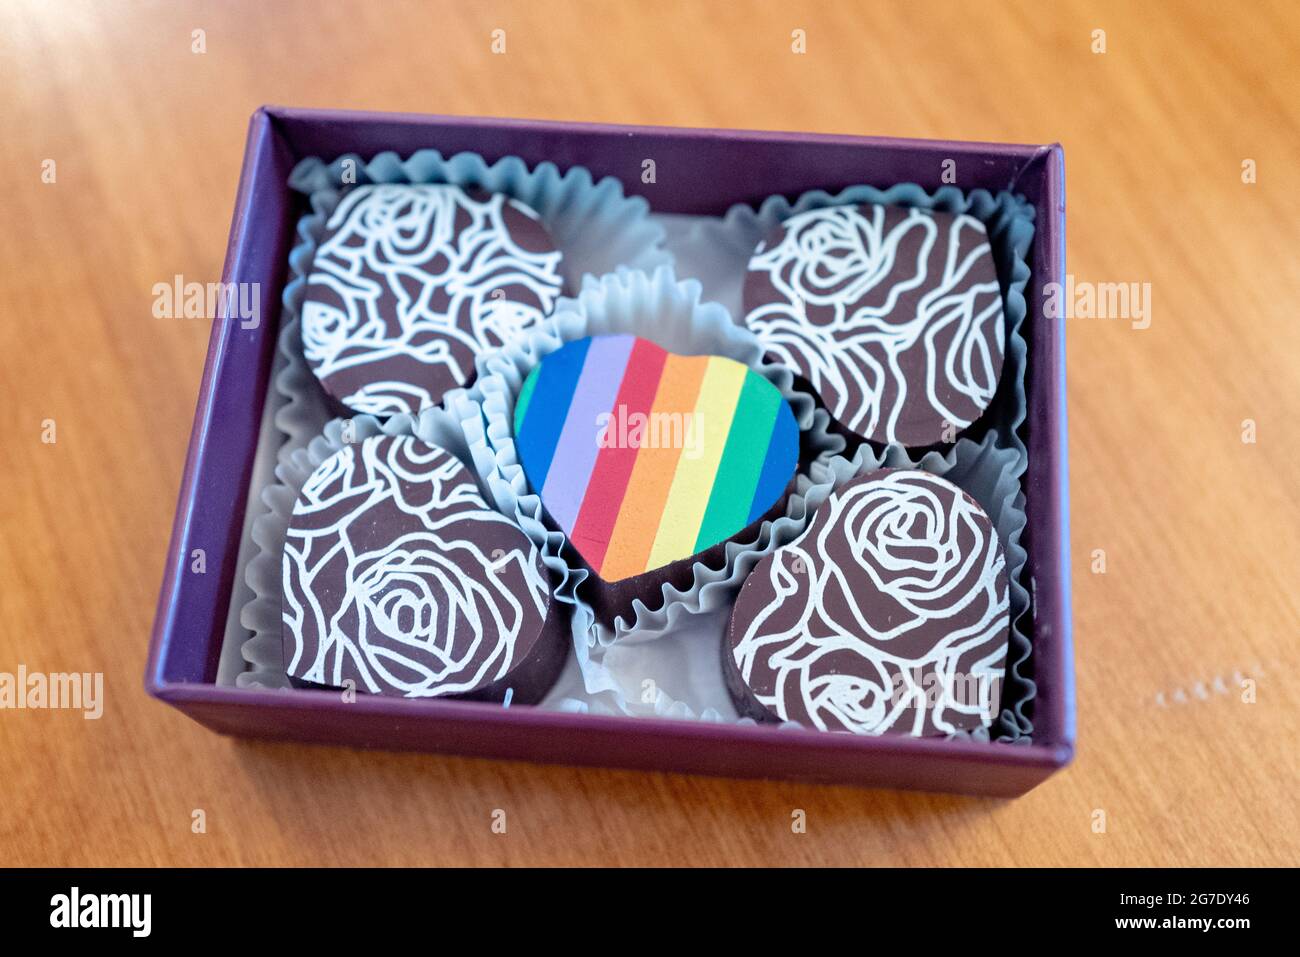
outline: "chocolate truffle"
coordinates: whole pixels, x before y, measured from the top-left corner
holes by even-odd
[[[301,314],[302,341],[305,358],[331,400],[344,412],[386,416],[436,405],[449,390],[471,383],[478,353],[503,345],[550,314],[561,290],[560,254],[534,211],[506,196],[441,184],[409,185],[362,185],[345,194],[328,221],[309,274]]]
[[[691,581],[691,565],[779,506],[796,467],[799,451],[798,429],[791,410],[777,388],[744,364],[722,356],[672,354],[650,341],[630,335],[604,335],[570,342],[544,358],[525,379],[514,410],[514,436],[525,475],[552,520],[595,574],[597,593],[590,601],[606,622],[640,597],[650,604],[665,581],[684,586]]]
[[[283,553],[282,631],[287,675],[314,685],[342,686],[349,680],[358,691],[405,697],[448,696],[535,704],[557,677],[568,647],[560,602],[554,601],[538,550],[515,524],[488,506],[466,468],[451,453],[408,436],[376,436],[346,447],[325,460],[309,477],[295,503]]]
[[[1004,551],[990,520],[977,503],[952,483],[924,471],[884,469],[868,473],[837,490],[818,508],[803,536],[765,557],[745,581],[733,610],[723,656],[728,685],[741,713],[762,720],[788,720],[818,729],[866,734],[941,735],[990,725],[999,708],[1009,637],[1008,578]]]
[[[993,399],[1003,367],[1006,334],[1001,291],[985,226],[972,216],[890,206],[864,205],[821,208],[790,217],[760,243],[749,263],[743,292],[745,323],[764,344],[768,360],[788,365],[806,380],[841,427],[871,442],[921,446],[954,442],[957,431],[975,422]]]

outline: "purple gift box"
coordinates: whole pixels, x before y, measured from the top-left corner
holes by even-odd
[[[929,191],[940,187],[946,160],[955,160],[961,189],[1013,189],[1037,207],[1026,320],[1028,417],[1022,432],[1030,454],[1024,486],[1028,516],[1026,577],[1033,595],[1030,673],[1037,686],[1032,743],[1011,745],[976,741],[864,736],[783,728],[666,719],[601,716],[486,704],[359,695],[350,703],[335,691],[252,691],[215,684],[277,331],[268,317],[255,327],[232,318],[214,322],[146,667],[146,690],[218,732],[248,737],[745,777],[782,778],[1010,796],[1026,792],[1072,759],[1075,731],[1070,603],[1064,325],[1043,315],[1045,284],[1064,281],[1064,158],[1060,146],[1029,146],[765,132],[620,126],[265,107],[251,119],[222,281],[260,284],[265,303],[278,301],[304,200],[286,186],[290,171],[301,158],[436,149],[446,155],[473,150],[490,160],[515,154],[527,164],[585,165],[597,179],[612,174],[659,212],[719,215],[736,202],[756,205],[770,194],[797,195],[809,190],[914,182]],[[641,183],[644,158],[655,157],[658,183]],[[190,569],[194,549],[206,553],[204,573]]]

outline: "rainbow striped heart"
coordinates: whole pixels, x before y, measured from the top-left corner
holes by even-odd
[[[797,465],[799,436],[791,409],[775,386],[740,362],[720,356],[686,356],[670,353],[652,342],[630,335],[607,335],[572,341],[543,359],[523,383],[514,414],[515,439],[525,474],[550,514],[592,569],[606,582],[621,580],[687,558],[731,537],[768,511],[782,495]]]

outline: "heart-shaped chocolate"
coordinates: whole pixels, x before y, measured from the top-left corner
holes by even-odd
[[[630,578],[692,556],[730,538],[763,515],[781,498],[796,468],[799,446],[798,428],[791,409],[776,387],[744,364],[719,355],[674,355],[653,342],[631,335],[605,335],[570,342],[544,358],[526,378],[516,404],[513,428],[524,473],[552,518],[597,575],[607,583]]]

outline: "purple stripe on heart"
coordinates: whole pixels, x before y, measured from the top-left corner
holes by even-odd
[[[598,453],[598,417],[612,411],[634,341],[632,335],[599,336],[592,339],[555,452],[542,494],[553,519],[562,528],[573,529]],[[542,397],[534,396],[533,402]]]

